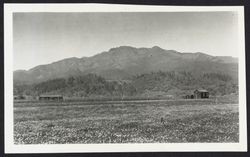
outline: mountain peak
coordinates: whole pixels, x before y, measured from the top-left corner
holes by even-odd
[[[127,50],[136,49],[135,47],[129,46],[118,46],[120,47],[115,47],[110,49],[109,51],[123,50]]]
[[[158,46],[153,46],[152,49],[161,49],[161,50],[163,49]]]

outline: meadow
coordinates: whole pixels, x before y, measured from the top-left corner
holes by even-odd
[[[43,144],[45,143],[54,144],[77,143],[81,144],[88,143],[172,143],[195,142],[239,142],[239,120],[238,103],[233,101],[229,101],[222,99],[217,100],[213,99],[203,100],[187,100],[162,100],[118,101],[79,101],[49,102],[30,101],[32,102],[14,102],[14,140],[15,144]]]

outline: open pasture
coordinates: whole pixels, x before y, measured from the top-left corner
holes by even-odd
[[[239,142],[239,125],[238,104],[233,102],[217,101],[210,99],[208,100],[185,100],[163,101],[127,101],[123,102],[119,101],[99,102],[86,102],[82,101],[66,102],[14,102],[14,139],[16,144],[71,143],[170,143],[193,142]]]

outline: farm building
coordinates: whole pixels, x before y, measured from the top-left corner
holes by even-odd
[[[187,99],[200,99],[209,98],[209,92],[206,90],[196,90],[195,89],[194,94],[189,95],[185,95],[184,98]]]
[[[38,99],[41,100],[54,101],[62,101],[63,100],[63,96],[61,95],[40,95]]]
[[[14,100],[21,100],[25,99],[25,97],[21,95],[15,95],[13,96]]]
[[[19,97],[16,95],[13,96],[14,100],[17,100]]]
[[[183,98],[188,99],[194,99],[194,95],[187,95]]]
[[[205,98],[209,98],[209,92],[206,90],[195,90],[194,93],[194,98],[199,99]]]

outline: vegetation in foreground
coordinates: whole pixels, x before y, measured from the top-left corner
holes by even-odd
[[[105,104],[91,102],[88,104],[81,102],[55,102],[51,103],[33,102],[32,103],[22,102],[14,104],[14,139],[16,144],[31,144],[54,143],[150,143],[193,142],[239,142],[239,125],[238,104],[234,104],[226,102],[220,102],[215,103],[215,100],[187,100],[156,102],[130,102],[125,105],[121,102],[117,102]]]

